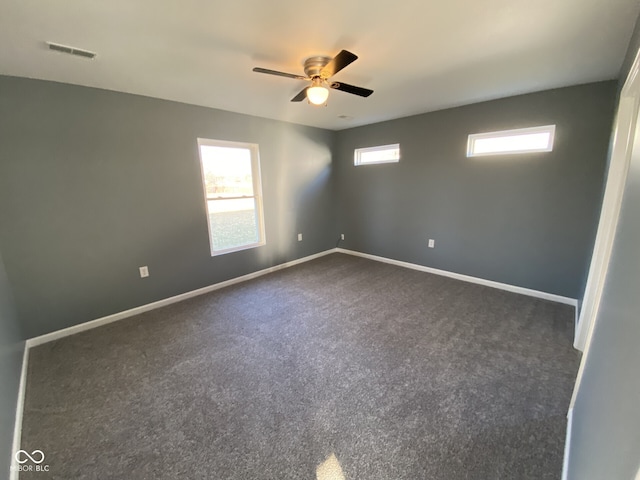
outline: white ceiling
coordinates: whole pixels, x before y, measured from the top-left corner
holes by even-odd
[[[316,2],[287,0],[164,0],[0,0],[0,74],[45,79],[144,95],[332,129],[340,129],[520,93],[614,78],[618,75],[640,5],[638,0],[324,0]],[[333,56],[345,48],[360,58],[335,76],[336,80],[372,89],[376,92],[367,99],[332,90],[326,107],[313,107],[304,102],[291,104],[290,99],[306,85],[301,81],[251,72],[254,65],[302,75],[302,62],[307,56],[322,54]],[[47,50],[45,40],[98,52],[97,59],[89,60]]]

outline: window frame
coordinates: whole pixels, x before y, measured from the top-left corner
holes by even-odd
[[[204,204],[207,221],[207,230],[209,239],[210,251],[212,257],[259,247],[266,245],[261,175],[259,152],[259,145],[254,143],[212,139],[197,137],[198,153],[198,159],[200,168],[203,191]],[[253,192],[253,196],[219,197],[210,197],[207,193],[205,172],[204,167],[201,148],[203,146],[245,149],[250,151]],[[209,209],[209,201],[223,200],[231,200],[234,199],[254,199],[257,223],[258,241],[251,243],[219,250],[215,250],[211,226],[211,221]]]
[[[399,142],[394,144],[382,145],[378,146],[358,148],[354,149],[354,166],[361,166],[382,164],[391,163],[399,163],[401,155],[400,150],[400,146]],[[397,150],[398,154],[396,158],[374,161],[368,161],[363,162],[361,157],[363,153],[382,151],[386,150]]]
[[[531,153],[549,152],[553,151],[555,136],[556,124],[547,125],[515,129],[473,134],[469,134],[467,146],[467,157],[478,157],[500,155],[515,155]],[[474,152],[475,143],[478,140],[493,138],[512,137],[537,133],[549,133],[549,138],[548,145],[543,148],[519,149],[515,150],[486,152],[478,153]]]

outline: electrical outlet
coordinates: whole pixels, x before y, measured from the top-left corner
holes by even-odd
[[[297,238],[299,242],[301,242],[303,238],[302,235],[302,233],[298,233]]]
[[[435,247],[435,243],[434,239],[429,239],[428,242],[428,246],[429,248],[433,248]]]
[[[341,234],[341,240],[345,240],[345,235],[343,234]]]
[[[148,266],[141,266],[143,267],[139,267],[139,271],[140,275],[141,278],[145,278],[149,276],[149,273]]]

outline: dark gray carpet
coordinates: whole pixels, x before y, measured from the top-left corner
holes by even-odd
[[[335,454],[347,480],[488,479],[560,479],[566,416],[579,358],[571,346],[574,314],[571,307],[340,254],[333,255],[142,315],[34,348],[30,354],[22,449],[44,451],[50,473],[21,474],[21,479],[316,479],[317,466]]]

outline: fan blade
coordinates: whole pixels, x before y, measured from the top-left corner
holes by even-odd
[[[324,78],[328,78],[334,75],[347,66],[353,62],[358,58],[355,54],[345,50],[343,50],[335,56],[321,71],[320,75]]]
[[[302,76],[273,70],[258,67],[254,67],[252,71],[254,72],[275,75],[285,77],[302,80],[307,80],[307,77]]]
[[[291,102],[299,102],[305,99],[306,98],[307,90],[310,87],[306,87],[301,91],[293,98],[292,98]]]
[[[370,96],[373,92],[373,90],[368,89],[339,82],[334,82],[330,85],[332,89],[336,89],[342,91],[352,94],[358,95],[364,97]]]

